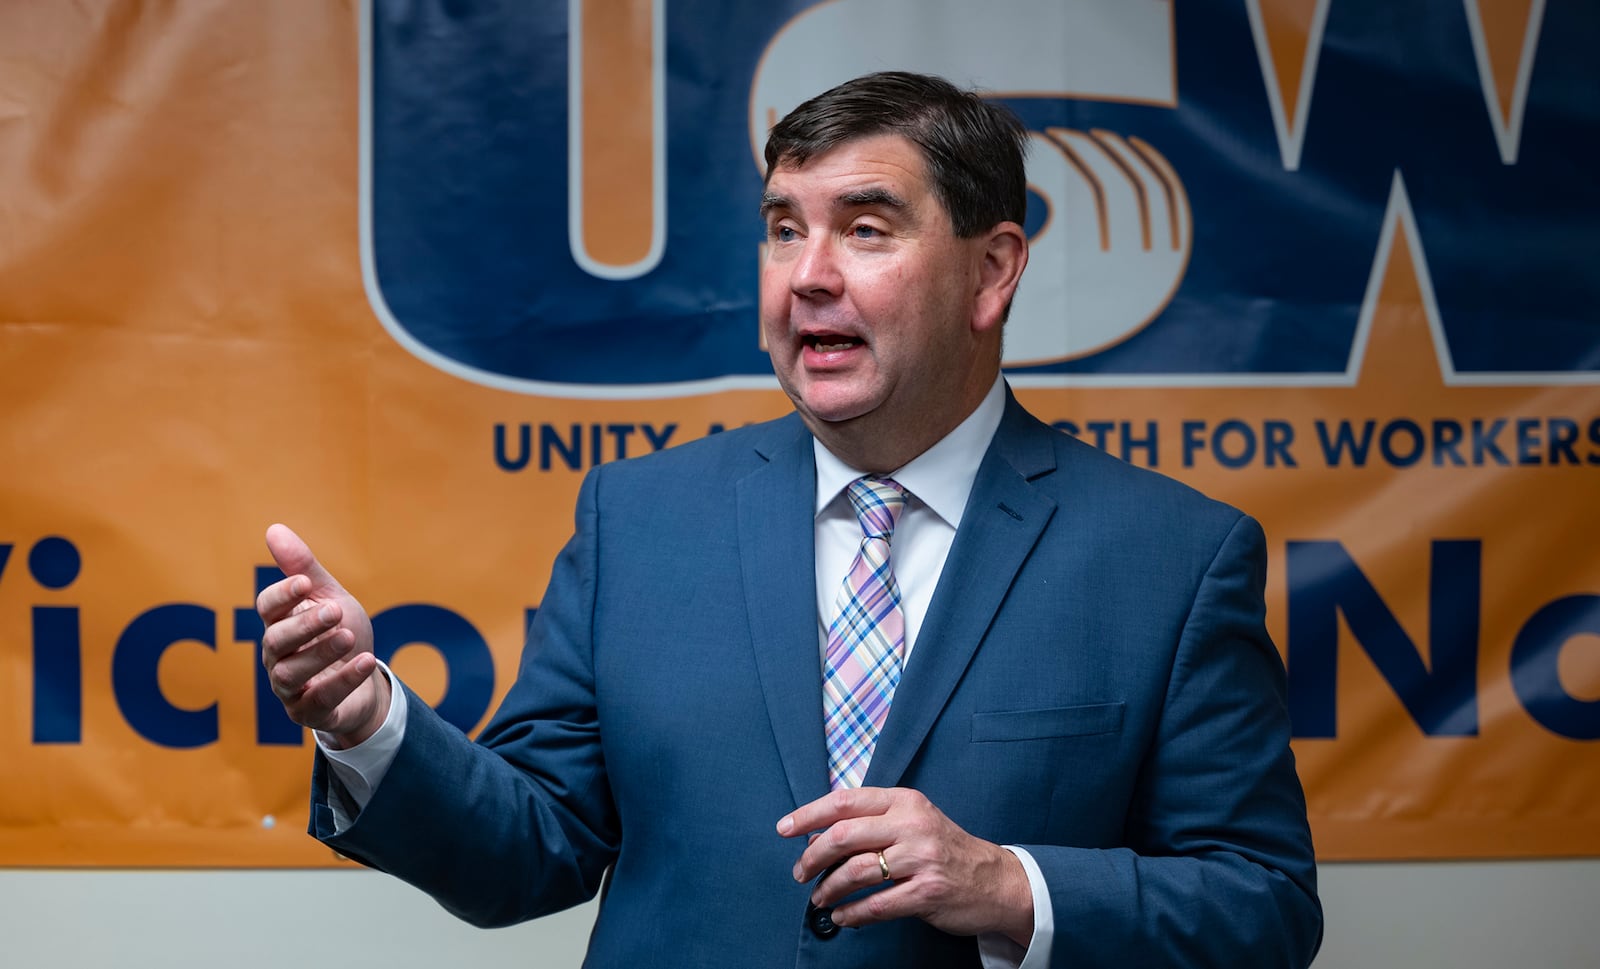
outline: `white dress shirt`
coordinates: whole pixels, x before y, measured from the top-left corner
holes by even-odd
[[[940,441],[889,476],[910,494],[896,522],[890,544],[890,564],[900,590],[905,622],[905,663],[909,665],[921,627],[951,548],[980,465],[1003,416],[1005,401],[1004,379],[998,378],[976,410]],[[825,654],[828,625],[837,609],[836,597],[861,543],[861,526],[844,490],[865,473],[844,463],[814,439],[816,474],[815,566],[820,648]],[[1021,861],[1031,886],[1034,909],[1034,934],[1026,951],[999,933],[978,936],[985,969],[1031,969],[1048,966],[1053,937],[1053,912],[1044,878],[1033,857],[1019,847],[1005,846]]]
[[[905,615],[907,664],[951,547],[979,467],[1003,415],[1005,400],[1004,380],[999,376],[977,409],[952,432],[890,476],[910,493],[891,538],[891,560]],[[843,491],[865,472],[850,468],[814,439],[816,475],[815,560],[819,650],[824,651],[839,587],[859,547],[862,528]],[[364,806],[388,769],[403,738],[407,712],[401,691],[394,689],[386,723],[361,745],[336,750],[319,731],[317,741],[355,811]],[[1026,951],[1001,934],[979,935],[979,948],[985,969],[1040,969],[1048,965],[1053,939],[1053,915],[1047,888],[1038,865],[1025,850],[1006,845],[1022,864],[1030,882],[1034,909],[1034,934]],[[349,826],[351,815],[337,794],[329,799],[339,831]],[[392,682],[397,678],[383,665]]]

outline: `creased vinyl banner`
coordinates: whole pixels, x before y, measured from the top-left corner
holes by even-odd
[[[1289,670],[1289,705],[1319,853],[1324,859],[1600,855],[1600,183],[1592,174],[1600,133],[1600,7],[1542,0],[869,0],[274,3],[97,2],[0,7],[0,798],[0,865],[300,866],[342,863],[304,835],[310,744],[262,684],[254,594],[273,577],[261,536],[270,521],[291,522],[373,611],[379,651],[452,722],[472,730],[507,687],[586,469],[787,412],[757,336],[759,148],[770,121],[839,80],[879,67],[932,71],[986,89],[1030,127],[1030,266],[1008,328],[1007,375],[1029,407],[1115,455],[1181,478],[1258,516],[1270,538],[1269,620]]]

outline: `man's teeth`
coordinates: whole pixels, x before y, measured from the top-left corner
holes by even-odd
[[[854,346],[858,345],[860,341],[847,338],[838,338],[836,342],[825,342],[821,339],[814,339],[812,342],[815,349],[820,352],[831,352],[847,350]]]

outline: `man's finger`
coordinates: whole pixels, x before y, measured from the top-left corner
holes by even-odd
[[[331,634],[281,658],[268,664],[269,681],[275,694],[286,701],[302,696],[307,688],[317,677],[344,658],[354,646],[354,636],[345,630],[334,630]]]
[[[837,863],[863,853],[869,853],[896,843],[902,836],[889,816],[879,816],[845,819],[834,824],[810,843],[796,865],[796,881],[807,881]]]
[[[901,850],[896,856],[896,844],[883,849],[855,853],[843,858],[837,866],[825,874],[813,888],[809,901],[818,907],[830,907],[862,889],[881,887],[888,881],[897,881],[913,876],[911,853]],[[898,856],[900,872],[891,868],[887,858]],[[883,872],[886,867],[891,871],[891,877],[885,880]],[[881,864],[880,855],[885,859]]]
[[[304,576],[298,575],[291,575],[266,587],[258,596],[256,602],[256,610],[266,624],[270,625],[285,617],[311,590],[311,581]]]
[[[908,917],[921,917],[924,901],[915,887],[909,884],[897,884],[832,910],[831,917],[839,926],[857,927],[868,924]]]
[[[306,575],[312,582],[314,587],[337,586],[336,582],[319,562],[307,544],[289,527],[280,523],[275,523],[268,528],[265,536],[268,549],[277,565],[287,576]]]
[[[883,814],[892,803],[892,791],[882,788],[854,788],[837,790],[802,806],[780,820],[777,825],[778,833],[785,837],[791,837],[822,829],[844,819]]]
[[[369,653],[361,653],[336,669],[323,668],[306,682],[296,704],[308,714],[315,712],[315,722],[322,723],[329,716],[365,682],[377,666],[376,659]],[[328,726],[337,733],[337,724]]]
[[[344,613],[337,603],[328,602],[314,608],[297,611],[267,627],[262,636],[262,652],[263,662],[269,669],[326,633],[337,628]]]

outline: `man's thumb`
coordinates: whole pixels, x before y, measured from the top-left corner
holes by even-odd
[[[316,585],[333,584],[332,576],[322,567],[309,547],[292,529],[282,523],[273,523],[266,531],[266,544],[276,564],[286,576],[305,575]]]

